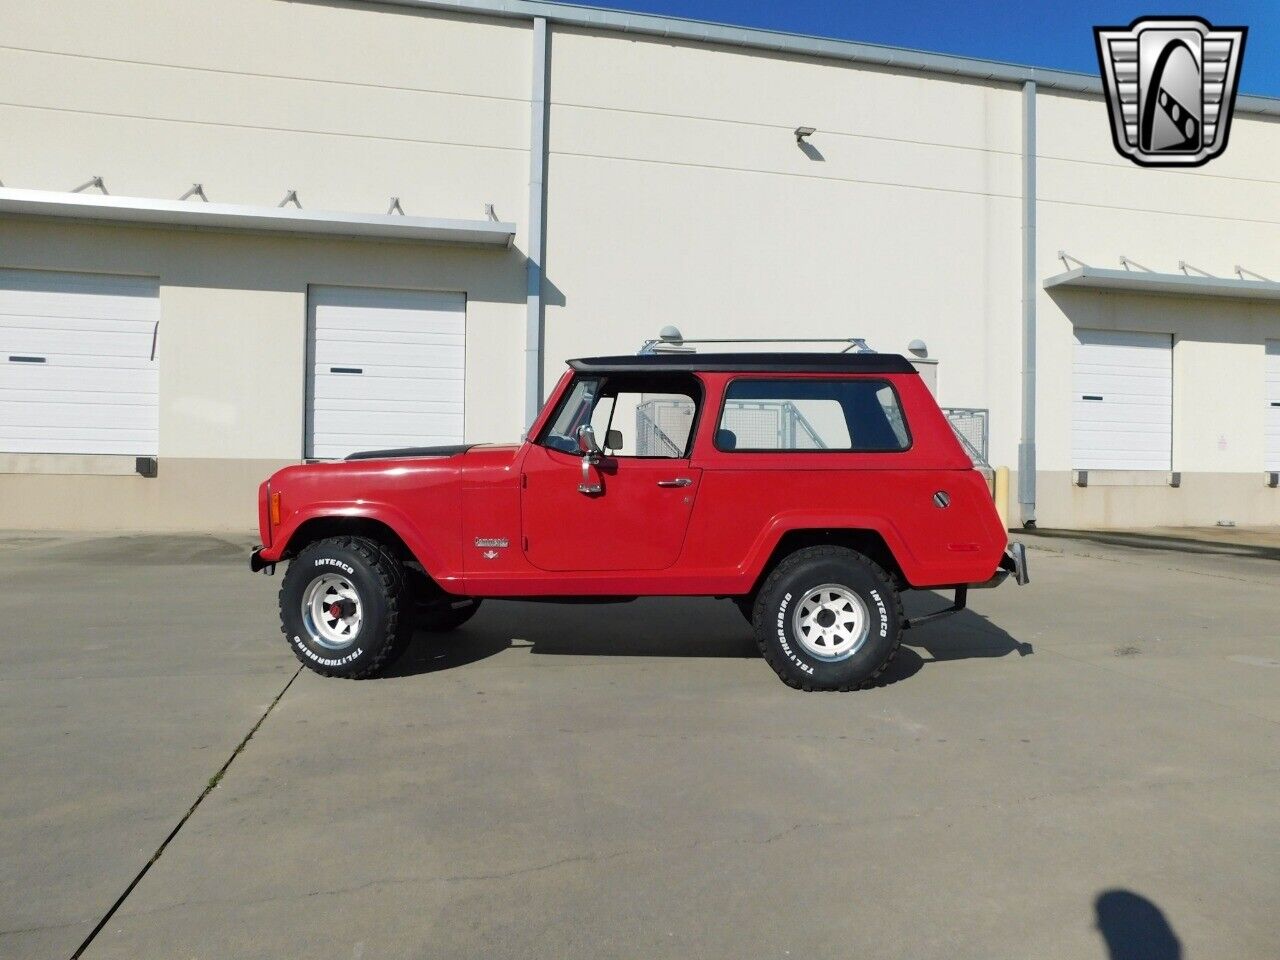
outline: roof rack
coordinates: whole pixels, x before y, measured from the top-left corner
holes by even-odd
[[[648,355],[660,353],[691,353],[696,351],[685,347],[689,344],[840,344],[844,347],[837,352],[864,354],[877,352],[869,346],[865,338],[699,338],[685,339],[676,328],[669,326],[663,328],[657,339],[645,340],[637,355]]]
[[[788,372],[829,373],[836,372],[913,374],[918,372],[908,359],[899,355],[870,352],[788,352],[714,353],[698,354],[689,352],[660,352],[647,354],[580,358],[568,360],[569,367],[580,373],[657,373],[703,371],[738,372]]]

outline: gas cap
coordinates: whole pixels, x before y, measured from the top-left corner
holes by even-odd
[[[945,508],[949,506],[951,501],[950,495],[945,491],[938,491],[933,496],[933,503],[939,508]]]

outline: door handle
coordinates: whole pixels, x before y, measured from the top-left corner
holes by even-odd
[[[658,487],[671,488],[678,488],[690,486],[693,482],[691,478],[677,478],[657,481]]]

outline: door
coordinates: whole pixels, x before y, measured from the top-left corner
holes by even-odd
[[[521,511],[525,553],[532,565],[551,571],[651,571],[672,567],[680,556],[702,473],[690,465],[689,453],[700,390],[687,375],[670,375],[666,380],[650,375],[644,378],[585,377],[570,386],[545,432],[530,449],[523,463]],[[591,422],[605,454],[588,466],[584,481],[583,457],[577,451],[577,427]],[[584,493],[579,486],[599,489]]]
[[[1280,340],[1267,340],[1266,345],[1266,445],[1266,471],[1280,471]]]
[[[461,443],[464,435],[465,295],[454,293],[314,286],[310,290],[309,394],[306,457],[337,459],[362,450]]]
[[[1172,437],[1172,337],[1167,334],[1141,333],[1076,329],[1073,370],[1072,468],[1090,470],[1171,470]]]
[[[160,317],[157,280],[149,278],[35,271],[0,270],[0,452],[157,456],[158,452],[158,329]]]

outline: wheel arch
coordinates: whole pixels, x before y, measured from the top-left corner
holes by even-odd
[[[909,587],[909,582],[897,555],[881,531],[872,527],[807,526],[788,529],[782,532],[766,555],[753,580],[751,596],[755,594],[773,569],[786,557],[801,549],[819,545],[842,546],[862,554],[885,570],[900,590]]]
[[[386,545],[400,561],[421,561],[393,527],[379,518],[364,516],[318,515],[305,520],[296,526],[290,534],[281,555],[281,559],[295,556],[309,544],[327,538],[341,536],[358,536],[376,540]]]

